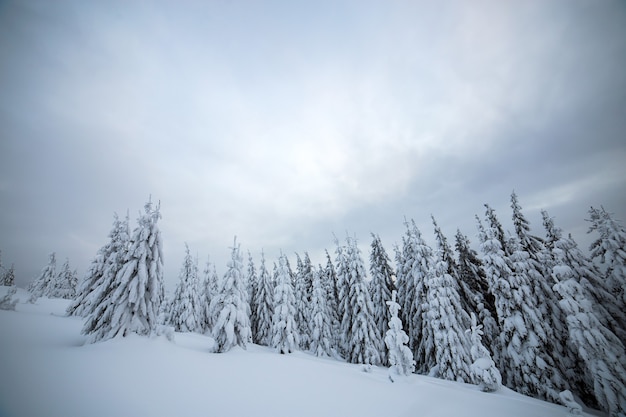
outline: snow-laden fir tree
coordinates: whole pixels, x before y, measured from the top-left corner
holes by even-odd
[[[519,247],[512,248],[515,254],[513,262],[507,257],[501,246],[498,228],[491,223],[485,229],[477,217],[485,272],[495,298],[498,317],[501,330],[499,341],[500,349],[500,368],[503,374],[505,385],[523,394],[557,402],[562,381],[551,357],[545,351],[545,331],[541,329],[542,317],[536,306],[528,280],[524,273],[523,263],[526,258]]]
[[[2,285],[7,286],[14,286],[15,284],[15,274],[14,265],[12,264],[10,268],[4,273],[3,281]]]
[[[544,209],[542,215],[546,232],[551,244],[547,248],[547,259],[554,264],[555,260],[554,248],[559,240],[567,241],[567,246],[562,256],[563,262],[571,268],[574,278],[582,287],[586,291],[598,320],[621,340],[623,344],[626,343],[626,311],[622,310],[620,304],[615,296],[607,286],[602,273],[587,256],[582,253],[577,244],[571,236],[564,237],[559,228],[555,227],[552,219]]]
[[[122,265],[128,251],[130,236],[128,215],[123,222],[120,218],[115,214],[112,228],[108,235],[109,240],[97,253],[78,288],[76,296],[66,310],[68,315],[87,317],[98,306],[104,306],[104,301],[116,287],[115,277]]]
[[[511,197],[512,219],[515,229],[515,233],[522,251],[528,255],[525,262],[526,274],[530,282],[531,290],[536,301],[536,306],[541,314],[545,323],[543,327],[546,336],[543,342],[546,346],[546,351],[551,353],[560,373],[572,384],[579,380],[579,375],[575,372],[574,359],[566,347],[567,333],[564,314],[558,304],[558,299],[552,288],[550,265],[546,258],[546,251],[543,239],[530,234],[530,224],[522,212],[516,193],[512,192]]]
[[[427,302],[425,306],[425,318],[433,333],[438,371],[438,376],[444,379],[455,381],[468,382],[470,373],[469,368],[471,364],[470,355],[470,345],[463,326],[464,321],[469,322],[469,318],[464,310],[455,285],[454,279],[448,272],[448,266],[443,257],[443,251],[439,247],[436,252],[431,270],[426,277],[427,295]]]
[[[239,247],[235,238],[233,247],[231,251],[231,259],[228,263],[226,272],[219,284],[218,291],[211,301],[210,309],[211,315],[215,320],[212,330],[212,335],[215,341],[214,352],[225,352],[238,345],[244,348],[251,342],[250,309],[247,300],[242,260]]]
[[[127,254],[112,283],[101,291],[95,291],[92,295],[93,299],[91,311],[82,330],[83,334],[87,335],[87,341],[92,343],[109,339],[118,336],[125,337],[132,333],[143,335],[153,335],[159,324],[159,315],[164,298],[162,241],[157,222],[161,217],[158,204],[154,209],[150,200],[145,206],[145,213],[138,218],[138,226],[134,229]]]
[[[272,340],[271,344],[278,352],[282,354],[294,352],[298,349],[300,341],[299,340],[298,327],[296,321],[296,303],[289,265],[286,256],[281,253],[276,271],[276,283],[274,291],[274,310],[272,320]]]
[[[603,268],[606,286],[609,291],[614,295],[618,303],[617,309],[621,311],[626,311],[626,229],[622,226],[618,220],[614,219],[612,214],[608,212],[602,207],[598,209],[591,207],[589,211],[591,225],[587,233],[596,232],[600,235],[590,246],[591,254],[592,259],[596,260]]]
[[[215,265],[211,263],[210,258],[208,258],[206,264],[204,271],[203,270],[204,278],[201,286],[200,297],[200,328],[202,333],[210,334],[215,318],[211,315],[212,313],[210,307],[211,301],[217,293],[219,280],[216,270]]]
[[[482,263],[475,250],[471,248],[469,239],[457,229],[455,237],[455,248],[458,254],[457,269],[461,289],[465,292],[466,298],[470,301],[471,311],[475,312],[482,323],[484,330],[484,334],[486,345],[491,347],[493,354],[498,354],[498,350],[495,342],[499,334],[499,330],[493,294],[489,290],[489,286],[485,274]]]
[[[201,331],[201,323],[200,321],[202,312],[201,300],[199,294],[198,267],[190,252],[189,246],[185,243],[185,255],[179,276],[179,280],[170,304],[169,313],[169,324],[173,326],[176,331],[183,332],[192,332]]]
[[[312,278],[313,274],[311,261],[307,252],[305,252],[303,261],[298,254],[296,254],[297,262],[295,277],[295,288],[294,286],[296,301],[296,320],[298,324],[300,339],[300,347],[304,350],[308,350],[310,343],[311,325],[310,308],[312,288]]]
[[[69,259],[66,259],[55,279],[53,286],[50,291],[49,296],[52,298],[73,299],[76,295],[76,289],[78,282],[77,272],[70,270]]]
[[[263,251],[261,254],[261,262],[259,267],[258,282],[254,296],[252,316],[254,316],[252,332],[254,342],[261,345],[268,346],[271,344],[271,339],[272,319],[274,308],[274,285],[273,280],[266,268],[265,263],[265,257]]]
[[[370,272],[371,280],[369,283],[369,290],[372,298],[373,312],[373,317],[380,335],[381,340],[383,340],[387,331],[389,322],[391,318],[390,311],[387,307],[386,303],[391,299],[391,295],[395,288],[393,277],[394,273],[390,264],[391,261],[383,246],[379,236],[372,233],[372,238],[370,258]],[[384,348],[381,355],[384,364],[386,365],[388,356]]]
[[[357,246],[356,240],[348,237],[344,248],[339,251],[344,257],[342,261],[338,260],[337,276],[340,281],[344,282],[345,289],[347,289],[346,300],[344,304],[344,312],[341,322],[340,331],[345,359],[352,363],[371,365],[377,365],[381,363],[381,346],[383,342],[376,328],[372,313],[373,309],[371,299],[365,281],[366,273],[360,251]]]
[[[326,258],[326,265],[323,271],[322,282],[326,292],[326,302],[331,322],[333,338],[332,345],[335,351],[339,351],[339,341],[338,337],[340,324],[338,313],[338,305],[337,282],[337,278],[333,262],[327,250],[325,250]]]
[[[31,293],[33,297],[37,297],[48,296],[54,287],[54,285],[56,278],[56,253],[52,252],[49,256],[49,262],[42,270],[39,276],[28,286],[27,290]]]
[[[350,289],[348,280],[349,268],[346,246],[340,244],[338,239],[335,237],[335,243],[336,247],[335,252],[335,265],[337,302],[337,315],[339,323],[339,327],[337,330],[337,344],[339,353],[345,358],[347,355],[344,335],[342,331],[342,323],[344,318],[348,311],[348,297]]]
[[[402,268],[406,283],[406,292],[404,300],[409,306],[400,308],[408,308],[408,314],[403,314],[403,321],[406,325],[409,340],[409,344],[416,362],[416,369],[418,373],[430,373],[437,364],[434,335],[432,328],[428,323],[428,318],[424,316],[428,301],[427,294],[426,279],[433,266],[433,252],[423,239],[420,231],[412,219],[410,226],[407,222],[407,232],[402,257],[404,263]]]
[[[398,316],[400,306],[396,301],[397,292],[393,289],[391,299],[386,302],[388,306],[390,318],[384,340],[387,347],[388,355],[388,362],[390,366],[390,377],[393,382],[397,375],[402,376],[407,376],[414,372],[415,368],[415,363],[412,352],[407,345],[409,338],[402,328],[402,323]]]
[[[584,361],[588,378],[598,404],[613,417],[622,417],[626,415],[626,351],[624,346],[616,336],[599,321],[593,310],[591,301],[588,297],[588,293],[578,282],[575,271],[569,264],[568,254],[573,249],[571,239],[560,237],[560,230],[554,226],[553,230],[557,238],[553,247],[554,261],[552,273],[556,283],[553,288],[560,295],[560,306],[566,312],[570,343]]]
[[[17,290],[15,286],[11,286],[11,287],[4,296],[0,297],[0,310],[14,311],[17,304],[19,300],[18,298],[13,299],[13,296],[16,294]]]
[[[310,343],[309,350],[317,356],[335,356],[333,349],[333,342],[334,338],[333,333],[332,323],[327,304],[327,294],[323,282],[324,271],[321,266],[313,271],[312,294],[309,308],[311,312],[310,315]]]
[[[501,386],[501,375],[494,362],[488,349],[482,344],[483,326],[477,323],[476,315],[471,313],[471,328],[465,331],[470,334],[471,347],[470,352],[473,363],[470,367],[470,375],[472,382],[479,386],[482,391],[487,392],[492,392],[498,390]]]
[[[256,299],[255,294],[257,290],[258,282],[258,278],[254,261],[250,252],[248,250],[248,261],[246,275],[247,290],[248,300],[249,305],[251,314],[250,318],[253,341],[254,339],[254,329],[256,326],[255,322],[256,316],[255,317],[256,308],[255,304]]]
[[[402,236],[402,246],[394,245],[394,252],[395,254],[394,259],[396,267],[395,270],[396,276],[395,285],[397,293],[397,301],[400,306],[400,311],[399,316],[410,338],[410,331],[412,320],[410,312],[413,298],[414,298],[414,289],[410,266],[405,261],[405,257],[412,257],[410,252],[412,249],[408,244],[408,237],[410,230],[408,226],[408,222],[405,222],[406,230],[405,235]],[[409,343],[411,346],[411,339]]]

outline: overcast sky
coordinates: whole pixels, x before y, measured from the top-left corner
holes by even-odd
[[[82,276],[99,247],[106,243],[114,212],[124,215],[129,209],[133,227],[148,195],[161,202],[166,278],[170,289],[177,279],[187,241],[203,266],[209,254],[223,273],[234,234],[257,261],[264,248],[269,268],[279,254],[309,251],[315,264],[321,262],[324,247],[334,252],[333,235],[356,234],[365,257],[369,256],[370,232],[379,233],[391,258],[394,243],[401,241],[404,217],[415,219],[427,240],[432,243],[431,213],[451,240],[458,226],[476,244],[475,214],[484,215],[483,203],[492,204],[506,228],[511,229],[509,199],[514,188],[536,235],[544,235],[539,210],[544,207],[586,250],[589,240],[585,219],[589,205],[601,205],[626,221],[626,2],[620,1],[300,1],[37,1],[0,1],[0,248],[4,265],[14,263],[20,286],[32,280],[46,263],[48,253],[56,250],[60,265],[67,256]]]

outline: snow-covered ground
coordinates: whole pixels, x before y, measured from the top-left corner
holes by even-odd
[[[378,417],[409,416],[432,417],[437,416],[518,417],[568,416],[567,408],[520,395],[506,388],[494,393],[483,393],[475,386],[415,375],[394,383],[389,380],[386,368],[374,368],[368,374],[359,366],[299,353],[281,355],[268,348],[250,344],[247,350],[237,348],[222,354],[208,353],[213,339],[197,334],[176,334],[174,343],[164,337],[152,338],[137,337],[120,338],[85,346],[81,335],[82,319],[63,316],[67,304],[66,300],[40,298],[35,305],[25,303],[29,294],[20,289],[15,297],[21,298],[15,311],[0,311],[0,417],[55,417],[144,416],[157,417],[228,416],[317,417],[340,416]],[[6,287],[0,287],[0,296],[6,294]]]

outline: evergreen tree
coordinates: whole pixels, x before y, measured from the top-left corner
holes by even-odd
[[[210,307],[211,315],[216,320],[212,329],[212,335],[215,341],[214,352],[226,352],[236,345],[246,348],[247,344],[251,342],[250,309],[248,304],[240,249],[235,238],[231,253],[231,259],[228,263],[226,272],[218,287],[218,291],[211,301]]]
[[[200,321],[201,315],[201,305],[199,293],[198,271],[198,267],[190,253],[189,246],[185,243],[185,256],[179,276],[179,282],[176,288],[170,305],[169,316],[169,322],[177,332],[194,332],[202,330]]]
[[[4,277],[4,281],[3,285],[8,286],[15,286],[15,276],[14,265],[12,264],[10,268],[5,272]]]
[[[381,363],[381,358],[380,354],[382,341],[376,329],[372,313],[373,309],[371,299],[365,281],[366,271],[360,253],[355,240],[347,238],[346,245],[341,251],[344,255],[343,266],[337,268],[338,279],[344,282],[348,292],[344,306],[344,314],[341,321],[340,331],[343,342],[343,347],[346,358],[349,362],[370,365],[377,365]]]
[[[551,252],[547,257],[551,259],[553,265],[556,261],[555,248],[558,241],[567,242],[566,246],[561,242],[563,262],[571,268],[574,278],[586,292],[588,297],[592,303],[594,311],[599,321],[619,338],[622,342],[626,344],[626,312],[620,309],[620,304],[613,293],[607,287],[600,270],[594,265],[592,261],[583,254],[574,240],[571,236],[563,237],[560,229],[554,226],[553,220],[549,216],[546,211],[542,211],[544,226],[552,241]]]
[[[310,351],[317,356],[334,356],[333,345],[333,332],[332,323],[327,304],[327,295],[323,281],[324,271],[320,265],[318,269],[313,271],[313,286],[310,306],[311,314],[310,330],[311,328],[310,347]]]
[[[413,258],[411,245],[410,247],[408,243],[408,238],[410,234],[410,230],[407,222],[405,222],[406,230],[405,234],[402,238],[402,247],[395,246],[394,249],[395,254],[396,274],[397,301],[400,306],[400,318],[409,336],[409,344],[412,348],[411,334],[412,320],[411,309],[413,302],[415,287],[414,289],[413,283],[410,264],[406,262],[406,258]]]
[[[345,343],[346,339],[342,329],[344,318],[349,312],[349,302],[348,298],[350,290],[349,282],[348,278],[349,274],[349,262],[347,255],[346,246],[340,245],[338,240],[335,236],[336,251],[335,249],[335,270],[336,278],[337,300],[337,315],[339,324],[339,328],[337,330],[337,343],[338,349],[341,355],[346,358],[348,354],[348,348]]]
[[[504,231],[503,227],[496,215],[495,210],[487,204],[484,204],[486,211],[485,215],[486,219],[493,230],[494,237],[500,242],[501,249],[507,257],[510,254],[509,249],[507,246],[507,240]]]
[[[396,301],[397,292],[393,289],[391,300],[386,302],[388,306],[389,310],[390,319],[388,323],[388,329],[385,336],[385,342],[388,352],[388,361],[390,365],[390,378],[394,382],[394,375],[407,376],[414,372],[415,368],[415,362],[411,351],[407,345],[409,338],[402,328],[402,323],[398,316],[400,306]]]
[[[545,351],[550,353],[561,374],[571,383],[579,379],[577,374],[574,370],[574,359],[566,347],[567,333],[564,314],[558,303],[558,298],[552,289],[550,264],[545,257],[546,252],[544,242],[541,238],[530,234],[530,224],[523,214],[516,194],[513,192],[511,196],[512,219],[515,227],[515,235],[524,260],[524,273],[529,281],[530,288],[535,301],[535,305],[544,324],[542,331],[546,337],[540,342],[545,345]]]
[[[207,262],[204,271],[204,279],[202,285],[202,290],[200,296],[200,321],[201,319],[200,327],[202,332],[206,334],[210,333],[214,323],[215,317],[212,317],[212,313],[210,308],[212,300],[218,292],[218,285],[219,281],[215,266],[215,265],[210,262],[210,258],[207,258]]]
[[[618,302],[617,308],[621,311],[626,311],[626,231],[619,221],[613,218],[613,214],[609,213],[602,206],[599,210],[591,207],[589,211],[591,225],[588,232],[589,233],[596,231],[600,236],[591,244],[590,249],[592,258],[600,263],[604,269],[604,275],[607,289],[612,293]]]
[[[258,279],[258,284],[255,292],[253,305],[255,309],[253,313],[253,340],[258,344],[268,346],[271,344],[272,319],[274,308],[274,286],[273,281],[265,266],[265,258],[262,251]]]
[[[110,241],[99,249],[77,291],[77,295],[67,308],[67,315],[71,315],[85,317],[92,313],[95,307],[102,305],[104,301],[116,287],[115,277],[122,265],[128,251],[130,236],[128,215],[124,221],[120,220],[117,214],[114,214],[114,219],[113,226],[109,234]]]
[[[404,319],[407,324],[409,339],[409,344],[416,362],[416,370],[420,373],[429,373],[437,365],[436,356],[435,340],[432,328],[428,323],[428,318],[424,315],[428,302],[426,281],[433,265],[433,252],[423,239],[420,231],[412,219],[411,226],[407,225],[407,233],[402,257],[404,262],[403,273],[407,282],[407,291],[405,301],[408,305],[409,314],[404,313]]]
[[[53,251],[49,256],[49,262],[42,270],[39,276],[29,285],[28,290],[34,297],[48,296],[54,287],[56,276],[56,255]]]
[[[501,386],[501,375],[491,357],[490,353],[482,343],[482,325],[477,324],[476,316],[472,312],[471,317],[471,328],[465,332],[470,332],[470,338],[472,346],[470,351],[473,363],[470,367],[471,378],[473,382],[479,386],[482,391],[487,392],[492,392],[498,390]]]
[[[517,236],[523,249],[529,253],[532,258],[543,251],[544,245],[543,240],[536,236],[530,234],[530,224],[523,214],[516,194],[513,190],[511,197],[512,218],[516,236]]]
[[[7,292],[4,296],[0,297],[0,310],[14,311],[17,304],[19,300],[18,298],[13,299],[13,296],[16,294],[17,290],[13,285]]]
[[[308,254],[305,251],[304,262],[297,253],[297,267],[295,277],[296,316],[296,320],[300,337],[301,348],[305,350],[309,349],[311,331],[310,320],[311,322],[310,310],[312,287],[312,265]]]
[[[338,312],[338,308],[337,279],[333,262],[327,250],[325,251],[327,263],[323,271],[322,282],[326,292],[326,303],[331,323],[332,333],[333,334],[332,345],[337,352],[339,349],[339,342],[338,338],[340,323]]]
[[[444,253],[439,247],[436,252],[435,259],[432,269],[426,277],[427,298],[425,318],[433,333],[435,344],[436,360],[439,376],[444,379],[455,381],[469,382],[469,368],[471,364],[469,340],[467,338],[462,324],[467,314],[462,308],[460,298],[456,289],[453,277],[448,273],[449,269],[444,257]]]
[[[60,272],[56,275],[55,280],[51,289],[49,295],[52,298],[73,299],[76,295],[76,288],[78,283],[77,272],[71,270],[69,264],[69,259],[66,259],[62,267]]]
[[[541,316],[537,310],[528,281],[523,272],[524,253],[518,247],[514,248],[514,265],[506,256],[500,242],[498,229],[491,224],[484,229],[479,220],[479,230],[486,275],[490,283],[491,290],[495,297],[501,331],[499,340],[501,367],[504,372],[505,385],[523,394],[558,401],[558,384],[562,382],[556,372],[552,359],[545,351],[545,335],[540,328]]]
[[[458,256],[457,268],[460,284],[460,289],[465,293],[465,298],[469,300],[470,308],[470,313],[475,312],[482,323],[485,329],[483,333],[486,341],[486,345],[492,347],[492,353],[497,359],[498,350],[494,341],[499,334],[494,298],[489,289],[482,262],[475,250],[471,248],[469,239],[458,230],[455,236],[455,246]]]
[[[296,321],[296,303],[289,265],[286,256],[281,253],[276,271],[276,285],[274,291],[274,310],[272,320],[272,345],[280,354],[291,353],[298,349],[299,343],[298,327]]]
[[[390,265],[391,261],[383,246],[379,236],[372,233],[372,238],[370,260],[370,274],[372,279],[369,284],[369,289],[372,299],[374,321],[378,330],[381,340],[383,340],[388,329],[389,323],[391,319],[390,312],[386,305],[391,298],[392,293],[395,289],[393,278],[394,273]],[[388,355],[384,348],[380,355],[383,359],[383,364],[387,364]]]
[[[248,301],[250,308],[251,315],[250,318],[252,334],[253,341],[255,337],[254,334],[254,329],[257,327],[255,322],[256,318],[255,314],[257,310],[255,303],[256,299],[255,295],[257,290],[258,284],[258,279],[254,262],[252,256],[248,250],[248,261],[246,277],[247,287]]]
[[[589,384],[592,388],[599,405],[613,417],[626,416],[626,356],[624,346],[614,333],[601,324],[592,308],[592,303],[588,296],[588,292],[581,286],[574,270],[570,265],[569,253],[572,249],[572,240],[560,237],[556,239],[553,251],[554,257],[553,276],[556,282],[554,288],[561,298],[560,305],[567,314],[567,322],[571,346],[576,350],[584,362],[589,379]],[[560,234],[560,230],[555,228],[556,235]]]
[[[159,314],[164,297],[162,244],[161,235],[157,223],[161,216],[158,205],[154,210],[150,201],[145,206],[145,214],[141,215],[130,242],[130,246],[123,263],[115,275],[114,281],[105,288],[93,292],[88,303],[92,306],[82,331],[91,343],[129,334],[149,335],[154,334],[159,323]]]

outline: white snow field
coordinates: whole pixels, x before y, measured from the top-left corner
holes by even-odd
[[[361,366],[299,353],[281,355],[271,349],[254,345],[219,354],[209,353],[213,339],[198,334],[176,333],[174,343],[163,337],[150,338],[135,336],[86,345],[80,332],[83,323],[80,318],[63,316],[68,300],[40,298],[35,304],[27,304],[28,293],[18,289],[16,311],[0,311],[0,417],[116,417],[269,416],[273,417],[328,416],[390,417],[397,416],[533,417],[568,416],[566,407],[529,398],[504,388],[495,393],[483,393],[474,385],[456,383],[419,375],[412,375],[394,383],[389,380],[387,368],[375,367],[367,374]],[[0,297],[6,293],[8,287],[0,287]]]

